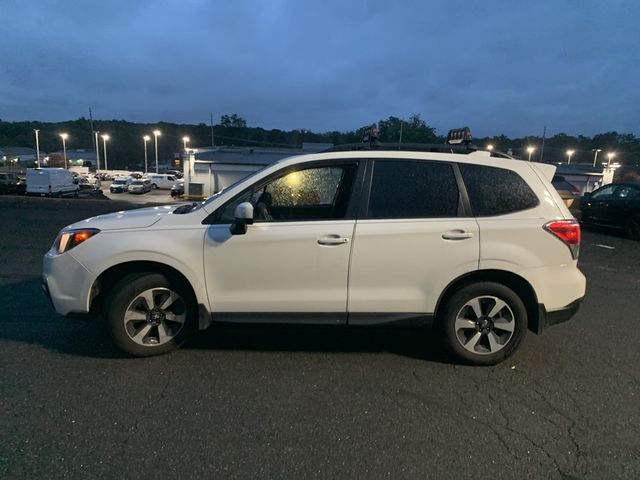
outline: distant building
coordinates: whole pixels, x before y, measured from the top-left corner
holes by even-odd
[[[93,170],[97,165],[96,158],[96,154],[95,150],[89,149],[67,149],[67,159],[70,165],[77,166],[88,166]],[[62,155],[62,151],[59,152],[59,154]]]
[[[332,144],[305,143],[302,148],[235,147],[228,147],[224,146],[199,148],[191,150],[192,154],[184,160],[183,165],[184,171],[185,195],[192,197],[208,197],[212,195],[254,172],[287,157],[326,150]]]
[[[0,158],[2,163],[32,167],[37,159],[36,149],[26,147],[13,147],[7,146],[5,147],[0,147]],[[40,155],[41,160],[47,155],[41,150]]]
[[[608,170],[598,166],[594,167],[590,164],[584,163],[578,163],[566,164],[556,164],[556,170],[555,175],[563,177],[567,181],[577,187],[580,191],[581,195],[587,192],[591,192],[598,187],[611,182],[613,178],[613,170]]]

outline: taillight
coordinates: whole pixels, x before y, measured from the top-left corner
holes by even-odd
[[[577,259],[579,252],[581,237],[581,232],[579,223],[575,220],[560,220],[556,221],[552,221],[545,224],[543,228],[559,239],[568,246],[572,254],[572,259]]]

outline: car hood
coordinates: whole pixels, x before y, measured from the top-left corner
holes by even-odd
[[[96,228],[102,230],[114,230],[125,229],[146,228],[152,226],[164,217],[171,214],[176,209],[176,205],[161,206],[137,209],[112,213],[89,218],[68,226],[67,229],[76,228]]]

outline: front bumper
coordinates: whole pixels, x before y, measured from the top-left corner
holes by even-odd
[[[90,272],[68,252],[58,255],[54,250],[50,250],[43,258],[43,267],[42,280],[43,290],[50,300],[56,312],[62,315],[89,313],[90,290],[95,280],[95,276]]]

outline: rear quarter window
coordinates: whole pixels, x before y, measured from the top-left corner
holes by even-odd
[[[512,213],[536,207],[539,203],[537,196],[525,181],[516,172],[506,169],[481,165],[465,164],[460,164],[460,169],[469,198],[473,215],[478,216],[494,216]]]

